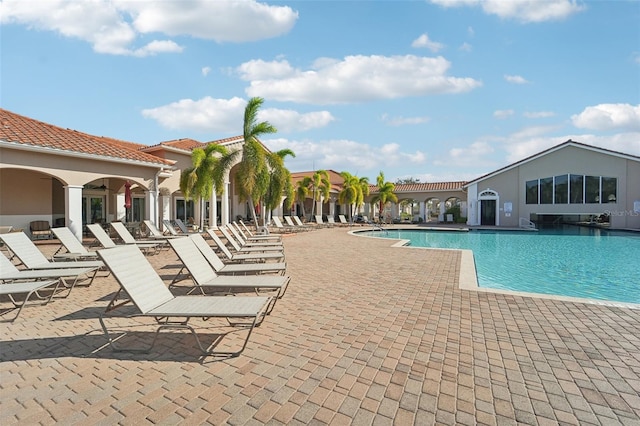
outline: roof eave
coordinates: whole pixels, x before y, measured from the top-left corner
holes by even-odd
[[[165,160],[168,164],[140,161],[142,160],[119,158],[94,154],[83,153],[38,146],[0,140],[0,148],[6,148],[32,152],[58,155],[76,158],[106,161],[108,162],[129,164],[133,163],[140,166],[146,167],[157,168],[163,170],[174,170],[175,161],[169,160]]]

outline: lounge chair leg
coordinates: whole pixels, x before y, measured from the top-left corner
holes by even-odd
[[[125,348],[117,345],[116,341],[123,337],[124,334],[116,338],[112,338],[105,323],[103,315],[99,316],[101,327],[108,341],[109,345],[114,351],[119,352],[149,353],[154,346],[161,331],[168,328],[179,329],[185,329],[189,330],[195,339],[198,347],[204,356],[238,357],[246,347],[252,332],[255,327],[259,325],[258,317],[262,316],[261,323],[267,313],[262,313],[262,315],[259,314],[255,317],[250,325],[247,325],[248,329],[247,335],[243,342],[240,350],[234,352],[222,351],[216,351],[210,350],[204,347],[194,328],[187,324],[186,321],[178,323],[163,323],[159,325],[149,346],[141,348]],[[220,343],[220,338],[211,344],[215,346]]]
[[[52,290],[46,289],[46,291],[51,291],[50,297],[42,297],[39,293],[39,291],[44,291],[44,289],[30,291],[22,302],[18,302],[18,301],[14,299],[13,295],[9,294],[7,295],[9,299],[14,306],[14,308],[9,309],[4,312],[0,315],[3,315],[15,309],[19,309],[13,318],[8,321],[14,322],[18,317],[23,309],[27,304],[31,296],[35,294],[37,298],[44,301],[36,304],[47,305],[53,298],[57,291],[60,284],[60,280],[59,279],[55,286]]]

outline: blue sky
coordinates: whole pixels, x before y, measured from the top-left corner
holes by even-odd
[[[272,150],[291,148],[297,155],[286,162],[292,172],[326,168],[368,177],[373,183],[381,170],[388,181],[411,177],[426,182],[472,179],[569,139],[640,156],[640,1],[519,0],[329,1],[282,1],[274,2],[193,0],[133,1],[1,0],[1,104],[4,109],[59,126],[148,145],[179,138],[191,138],[204,142],[242,134],[243,109],[250,96],[264,97],[260,119],[269,121],[280,131],[261,140]]]

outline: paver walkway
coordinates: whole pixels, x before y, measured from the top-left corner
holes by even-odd
[[[118,286],[112,277],[100,278],[89,288],[76,288],[68,298],[44,307],[26,308],[16,323],[0,323],[0,424],[229,424],[240,425],[285,424],[423,425],[438,424],[571,424],[640,425],[640,310],[459,290],[458,285],[459,252],[390,247],[391,241],[350,236],[343,227],[284,236],[291,287],[262,326],[255,330],[243,355],[230,360],[202,359],[188,333],[163,333],[151,354],[113,353],[101,335],[97,318]],[[177,271],[177,257],[170,251],[149,258],[168,282]],[[221,321],[197,322],[203,341],[213,341],[221,331],[229,331]],[[154,328],[137,326],[129,330],[140,340],[149,338]],[[122,328],[150,321],[115,318],[109,324]],[[230,344],[242,337],[231,334],[221,344]],[[56,249],[52,246],[42,246],[43,251]]]

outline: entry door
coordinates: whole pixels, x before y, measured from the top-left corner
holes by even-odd
[[[496,222],[496,200],[481,200],[481,225],[495,226]]]

